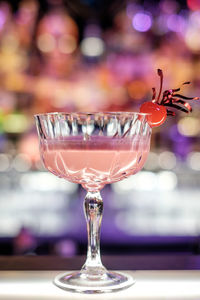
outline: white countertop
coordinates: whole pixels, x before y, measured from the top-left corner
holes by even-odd
[[[64,300],[83,299],[102,299],[106,300],[110,299],[123,300],[167,300],[171,299],[188,300],[200,300],[200,271],[123,271],[132,275],[137,282],[131,287],[125,290],[119,292],[94,295],[71,293],[60,289],[52,284],[52,280],[60,271],[0,271],[0,300],[31,300],[36,299],[47,300],[66,299]]]

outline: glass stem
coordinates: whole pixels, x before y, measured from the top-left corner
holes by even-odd
[[[84,201],[84,211],[87,224],[88,241],[87,258],[81,272],[87,275],[94,276],[101,275],[105,273],[106,271],[102,264],[100,254],[100,230],[103,211],[103,201],[99,192],[98,191],[92,192],[91,191],[87,193],[87,194]]]

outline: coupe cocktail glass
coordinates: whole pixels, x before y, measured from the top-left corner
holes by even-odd
[[[119,181],[129,176],[138,172],[143,166],[148,154],[150,146],[151,129],[147,121],[148,114],[144,114],[131,112],[108,112],[104,113],[51,113],[35,115],[36,122],[40,143],[40,151],[42,160],[46,168],[52,173],[57,176],[82,185],[87,192],[84,202],[84,211],[87,224],[88,238],[87,260],[80,271],[69,274],[68,273],[59,275],[55,278],[54,283],[60,288],[72,291],[90,293],[110,292],[123,289],[131,286],[134,282],[132,277],[125,274],[108,271],[102,264],[100,254],[100,231],[103,209],[103,203],[100,192],[104,185]]]

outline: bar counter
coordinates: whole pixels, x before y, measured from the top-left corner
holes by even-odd
[[[191,256],[183,255],[172,256],[154,255],[144,256],[138,255],[133,256],[103,256],[103,260],[106,266],[113,269],[128,270],[127,272],[137,281],[133,286],[123,291],[112,293],[92,295],[72,293],[64,291],[53,285],[52,280],[58,273],[78,269],[84,261],[84,257],[75,257],[69,258],[32,256],[20,257],[0,257],[0,299],[3,300],[43,299],[53,300],[60,299],[97,299],[144,300],[148,299],[161,300],[177,299],[186,300],[200,300],[200,274],[199,267],[200,258],[196,255]],[[122,264],[123,261],[124,268],[119,268]]]
[[[67,300],[76,299],[104,299],[137,300],[141,299],[146,300],[146,299],[161,300],[177,299],[186,300],[200,300],[200,271],[126,271],[135,278],[136,282],[132,287],[122,291],[109,294],[96,295],[92,295],[71,293],[60,289],[52,284],[52,280],[60,271],[0,271],[0,300],[20,300],[24,299],[28,300],[37,299],[50,300],[63,299]]]

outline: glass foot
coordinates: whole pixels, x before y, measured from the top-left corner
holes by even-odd
[[[59,274],[54,280],[54,284],[60,288],[70,291],[75,292],[92,294],[95,293],[101,293],[118,291],[129,287],[135,282],[131,276],[126,274],[119,273],[113,272],[106,272],[100,276],[89,276],[81,272],[76,272],[72,273]]]

